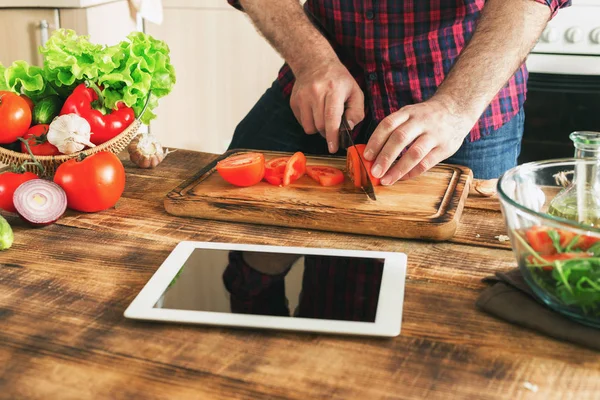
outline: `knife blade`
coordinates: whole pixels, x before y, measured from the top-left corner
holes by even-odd
[[[358,157],[360,162],[361,176],[361,188],[367,195],[371,200],[376,200],[376,198],[373,185],[371,181],[365,165],[361,157]],[[350,128],[346,119],[345,116],[342,116],[342,123],[340,127],[340,142],[342,146],[346,149],[350,147],[355,145],[350,132]],[[362,177],[366,177],[366,181],[363,181]]]

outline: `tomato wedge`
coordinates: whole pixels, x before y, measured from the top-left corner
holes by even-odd
[[[218,162],[215,168],[224,180],[234,185],[243,187],[255,185],[262,180],[265,174],[265,161],[263,153],[243,153],[245,154],[234,155]]]
[[[561,261],[578,258],[588,258],[592,256],[587,253],[558,253],[556,254],[541,256],[541,257],[546,263],[550,264],[556,261]],[[527,261],[529,264],[536,265],[544,264],[538,259],[532,255],[527,256]],[[554,266],[548,265],[544,265],[541,269],[548,270],[552,270]]]
[[[268,175],[266,173],[264,179],[269,183],[276,186],[281,186],[283,182],[283,173],[272,173]]]
[[[285,167],[283,178],[283,186],[287,186],[295,181],[304,175],[306,171],[306,159],[305,155],[301,152],[296,152],[288,161]]]
[[[344,175],[342,171],[336,168],[331,167],[327,166],[306,166],[306,173],[314,180],[318,183],[323,186],[332,186],[340,184],[344,181]]]
[[[540,226],[536,226],[527,230],[526,235],[527,240],[529,244],[533,250],[544,255],[549,254],[553,254],[557,252],[550,237],[548,233],[549,228]]]
[[[347,154],[346,163],[348,174],[353,182],[355,187],[360,187],[364,181],[366,183],[366,175],[361,171],[361,167],[359,157],[362,159],[369,177],[374,187],[380,185],[380,179],[374,177],[371,172],[373,161],[369,161],[364,158],[364,151],[367,145],[363,144],[358,144],[347,149]],[[356,177],[360,177],[360,179],[356,179]]]
[[[271,184],[279,186],[283,184],[283,175],[288,161],[291,157],[278,157],[265,162],[265,172],[264,179]]]

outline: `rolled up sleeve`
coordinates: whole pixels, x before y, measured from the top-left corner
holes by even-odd
[[[571,6],[571,1],[573,0],[533,0],[539,3],[547,5],[550,8],[551,12],[551,18],[554,18],[560,9],[570,6]],[[231,1],[236,1],[234,0],[228,0]]]

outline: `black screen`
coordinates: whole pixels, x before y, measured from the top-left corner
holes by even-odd
[[[201,249],[195,249],[154,307],[156,308],[295,317],[368,322],[375,322],[376,313],[384,262],[382,259],[366,258],[247,252]]]

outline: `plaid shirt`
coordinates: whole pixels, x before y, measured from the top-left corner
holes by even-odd
[[[307,0],[304,6],[308,15],[313,15],[324,36],[328,39],[341,61],[349,70],[365,93],[366,111],[377,122],[406,105],[422,102],[432,97],[472,35],[486,0],[364,0],[360,1],[340,0]],[[469,135],[472,140],[476,140],[507,123],[520,109],[525,101],[527,77],[527,71],[524,63],[500,91],[485,110]],[[285,95],[290,96],[294,82],[294,76],[289,66],[285,63],[279,73],[278,80]],[[531,0],[548,5],[554,17],[560,8],[570,5],[571,0]],[[226,0],[240,10],[239,0]]]

